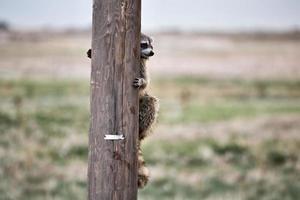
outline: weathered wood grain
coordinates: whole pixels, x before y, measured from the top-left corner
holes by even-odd
[[[138,71],[140,55],[139,51],[141,12],[141,0],[93,0],[92,52],[91,91],[91,100],[90,104],[91,114],[91,120],[89,137],[88,182],[88,200],[133,200],[137,199],[137,150],[138,128],[138,94],[136,89],[132,85],[133,79],[138,76]],[[126,140],[112,141],[104,140],[105,134],[123,134]]]

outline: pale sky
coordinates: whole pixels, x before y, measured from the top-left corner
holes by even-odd
[[[149,30],[165,29],[202,30],[209,30],[213,29],[230,30],[273,29],[279,30],[300,27],[300,0],[143,0],[142,17],[142,28]],[[16,28],[20,27],[24,28],[28,27],[32,28],[45,27],[49,26],[54,27],[88,27],[91,23],[92,0],[0,0],[0,20],[5,20],[9,22]]]

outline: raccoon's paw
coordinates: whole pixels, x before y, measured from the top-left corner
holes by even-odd
[[[144,166],[143,166],[139,168],[138,175],[138,188],[140,188],[140,189],[144,187],[146,187],[144,186],[148,183],[149,179],[149,170]]]
[[[87,53],[87,57],[90,58],[91,58],[91,55],[92,53],[90,48],[86,53]]]
[[[133,82],[133,86],[137,88],[139,88],[145,86],[146,82],[144,78],[135,78]]]

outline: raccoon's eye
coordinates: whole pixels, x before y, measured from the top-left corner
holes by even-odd
[[[146,43],[141,43],[141,48],[144,49],[148,47],[148,44]]]

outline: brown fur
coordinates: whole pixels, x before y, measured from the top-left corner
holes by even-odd
[[[156,120],[159,107],[158,99],[148,94],[147,90],[147,86],[149,83],[149,79],[146,66],[146,62],[149,56],[143,56],[141,50],[141,55],[140,72],[139,76],[134,81],[134,86],[139,88],[139,127],[138,158],[138,188],[142,188],[148,183],[149,179],[149,170],[146,168],[141,149],[141,141],[150,134],[153,126]],[[141,37],[141,41],[148,40],[149,46],[152,50],[152,46],[151,44],[152,40],[146,35],[142,34]],[[150,55],[151,56],[154,54]]]

